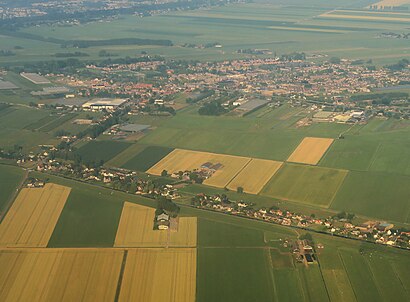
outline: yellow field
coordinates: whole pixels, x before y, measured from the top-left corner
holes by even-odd
[[[283,30],[296,31],[307,31],[314,32],[333,33],[345,33],[348,31],[344,30],[328,29],[321,29],[309,27],[294,27],[276,26],[269,26],[266,28],[273,29]]]
[[[46,184],[44,188],[24,188],[19,194],[0,226],[0,246],[7,247],[46,247],[70,192],[70,188],[54,184]]]
[[[410,0],[385,0],[372,4],[375,5],[376,5],[380,7],[389,6],[400,6],[406,4],[410,4]]]
[[[0,301],[8,302],[19,301],[41,302],[70,301],[114,301],[124,251],[119,250],[109,250],[85,249],[81,250],[69,249],[26,249],[22,250],[12,249],[0,250]]]
[[[211,177],[204,181],[204,184],[221,188],[225,187],[246,164],[251,160],[250,158],[228,155],[178,149],[177,148],[148,170],[147,172],[154,175],[160,175],[163,170],[165,170],[169,173],[173,173],[181,171],[191,171],[200,168],[203,163],[210,162],[214,164],[220,163],[224,166],[214,173]]]
[[[272,160],[252,159],[246,166],[229,184],[227,188],[231,190],[237,190],[238,187],[243,187],[245,193],[257,194],[261,191],[264,186],[273,176],[277,172],[281,166],[283,162],[272,161]]]
[[[120,302],[134,301],[155,302],[162,301],[173,302],[194,302],[196,290],[196,249],[192,248],[172,249],[144,249],[130,250],[128,253],[119,299]]]
[[[367,20],[386,21],[391,21],[410,22],[410,18],[389,17],[383,16],[379,16],[373,15],[375,16],[361,15],[353,15],[333,14],[332,12],[328,12],[328,13],[321,14],[320,17],[343,19]],[[378,6],[381,3],[377,3]]]
[[[116,247],[195,247],[197,243],[197,217],[179,217],[178,231],[164,230],[153,230],[153,226],[155,214],[155,209],[127,202],[124,205],[114,245]]]
[[[290,156],[287,161],[290,162],[302,163],[307,164],[316,165],[333,142],[333,139],[326,138],[322,138],[306,137],[298,146]]]

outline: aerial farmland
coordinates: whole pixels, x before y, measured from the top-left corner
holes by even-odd
[[[78,1],[24,1],[2,0],[0,10],[0,302],[54,301],[163,302],[346,302],[410,301],[410,4],[409,0],[355,1],[341,0],[175,1],[88,0]]]

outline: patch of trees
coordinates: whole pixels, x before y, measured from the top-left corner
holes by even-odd
[[[19,145],[14,145],[13,148],[7,150],[3,149],[0,149],[0,158],[9,159],[19,159],[23,158],[23,147]]]
[[[11,106],[5,103],[0,103],[0,111],[5,109],[9,107]]]
[[[374,104],[380,104],[389,105],[393,100],[402,99],[407,99],[409,98],[409,94],[404,92],[390,92],[386,93],[365,94],[352,95],[351,98],[354,101],[361,101],[372,100],[373,105]]]
[[[77,51],[75,52],[58,53],[55,54],[55,57],[63,58],[78,57],[87,57],[90,55],[88,54],[83,52],[79,52]]]
[[[280,57],[281,61],[288,61],[301,60],[305,60],[306,58],[306,54],[302,52],[302,53],[295,52],[290,54],[285,54]]]
[[[215,101],[211,101],[211,102],[206,103],[201,107],[199,108],[198,113],[201,115],[209,115],[218,116],[226,113],[228,110],[222,106],[219,102]]]
[[[84,48],[100,46],[115,45],[151,45],[170,46],[174,46],[171,40],[150,39],[130,38],[122,38],[120,39],[94,40],[79,40],[65,41],[62,43],[62,47],[71,47]]]
[[[216,92],[213,90],[205,90],[201,92],[200,95],[199,95],[195,97],[190,97],[186,99],[186,102],[190,104],[196,103],[213,95]]]
[[[15,56],[16,54],[15,52],[8,50],[0,50],[0,56]]]
[[[390,65],[384,66],[387,68],[393,71],[400,71],[406,68],[410,65],[410,61],[407,59],[401,59],[398,63]]]
[[[179,206],[173,202],[172,201],[172,200],[163,196],[159,195],[157,198],[157,204],[156,215],[158,215],[165,212],[166,213],[170,215],[172,217],[176,217],[178,214],[180,210]]]
[[[116,124],[117,124],[121,123],[122,119],[121,118],[128,113],[129,109],[121,109],[123,110],[118,110],[113,113],[110,117],[96,125],[94,125],[81,132],[77,134],[77,138],[81,139],[82,138],[88,135],[92,138],[96,138],[97,137],[112,126]]]

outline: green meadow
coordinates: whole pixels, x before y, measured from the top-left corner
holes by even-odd
[[[77,152],[85,162],[98,162],[102,161],[104,162],[108,161],[115,156],[123,151],[131,145],[128,143],[116,141],[104,140],[102,141],[91,141],[84,145],[79,148]]]
[[[56,59],[55,54],[63,51],[58,41],[44,43],[44,39],[52,38],[64,41],[77,40],[100,40],[126,38],[134,38],[160,40],[166,39],[173,41],[173,46],[145,45],[110,45],[80,49],[90,56],[79,59],[88,60],[101,60],[97,53],[103,49],[121,56],[137,56],[143,51],[173,59],[220,60],[247,57],[236,52],[241,48],[264,48],[280,54],[295,52],[319,53],[331,56],[343,56],[356,59],[373,59],[377,63],[395,62],[400,58],[409,56],[408,51],[409,47],[405,40],[395,39],[387,40],[391,47],[385,48],[386,40],[374,38],[381,32],[400,30],[404,27],[403,15],[380,13],[380,17],[387,16],[396,19],[392,21],[375,21],[370,19],[342,19],[321,15],[326,12],[341,7],[335,3],[321,3],[296,1],[294,4],[287,2],[280,5],[261,3],[233,4],[194,11],[172,12],[158,16],[142,17],[124,15],[116,19],[70,26],[46,25],[25,28],[17,32],[1,32],[4,49],[14,50],[14,46],[21,46],[14,57],[0,58],[0,64],[18,64],[24,61],[36,61]],[[187,43],[200,44],[219,42],[223,48],[188,48],[182,46]],[[367,11],[357,11],[350,15],[368,17]],[[358,7],[356,2],[345,3],[342,7]],[[63,52],[75,52],[79,49],[68,47]],[[340,11],[331,14],[341,15]],[[29,39],[26,34],[32,35]]]
[[[328,207],[337,193],[346,176],[349,171],[301,165],[289,164],[285,164],[266,185],[262,191],[261,194],[279,199],[304,203],[324,207]]]

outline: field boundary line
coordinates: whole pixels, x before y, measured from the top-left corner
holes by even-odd
[[[227,188],[232,181],[248,166],[253,159],[254,158],[249,158],[249,159],[241,169],[232,177],[224,187],[225,188]]]
[[[379,283],[375,277],[374,273],[368,259],[366,257],[362,257],[364,258],[364,262],[366,265],[369,271],[370,271],[371,277],[374,283],[378,293],[381,298],[383,298],[383,296],[380,291],[379,287]]]
[[[359,301],[356,294],[355,288],[354,288],[351,280],[350,279],[349,274],[346,267],[343,257],[340,253],[339,249],[337,247],[337,252],[339,259],[340,259],[343,266],[343,268],[345,272],[351,288],[354,295],[356,301]]]
[[[407,295],[409,294],[408,291],[404,285],[403,281],[400,277],[399,273],[397,272],[397,268],[395,264],[396,263],[391,263],[391,262],[389,259],[388,262],[390,265],[390,266],[394,272],[394,273],[399,281],[402,287]]]
[[[18,195],[21,191],[23,185],[29,174],[29,171],[26,169],[24,169],[24,173],[22,178],[20,182],[16,187],[15,191],[13,191],[13,193],[9,198],[2,212],[0,212],[0,223],[1,223],[9,211]]]
[[[123,278],[125,270],[127,258],[128,256],[128,250],[124,250],[124,252],[120,270],[118,279],[117,284],[116,292],[115,295],[114,302],[118,302],[119,300],[120,295],[121,291]]]
[[[370,161],[366,171],[370,171],[370,170],[377,158],[377,155],[380,149],[381,149],[382,144],[380,141],[376,149],[376,150],[373,155]]]
[[[346,172],[343,178],[343,179],[338,186],[329,203],[328,204],[327,208],[329,209],[333,203],[337,195],[345,181],[348,176],[350,172],[349,170],[342,170],[340,171],[344,171]]]

